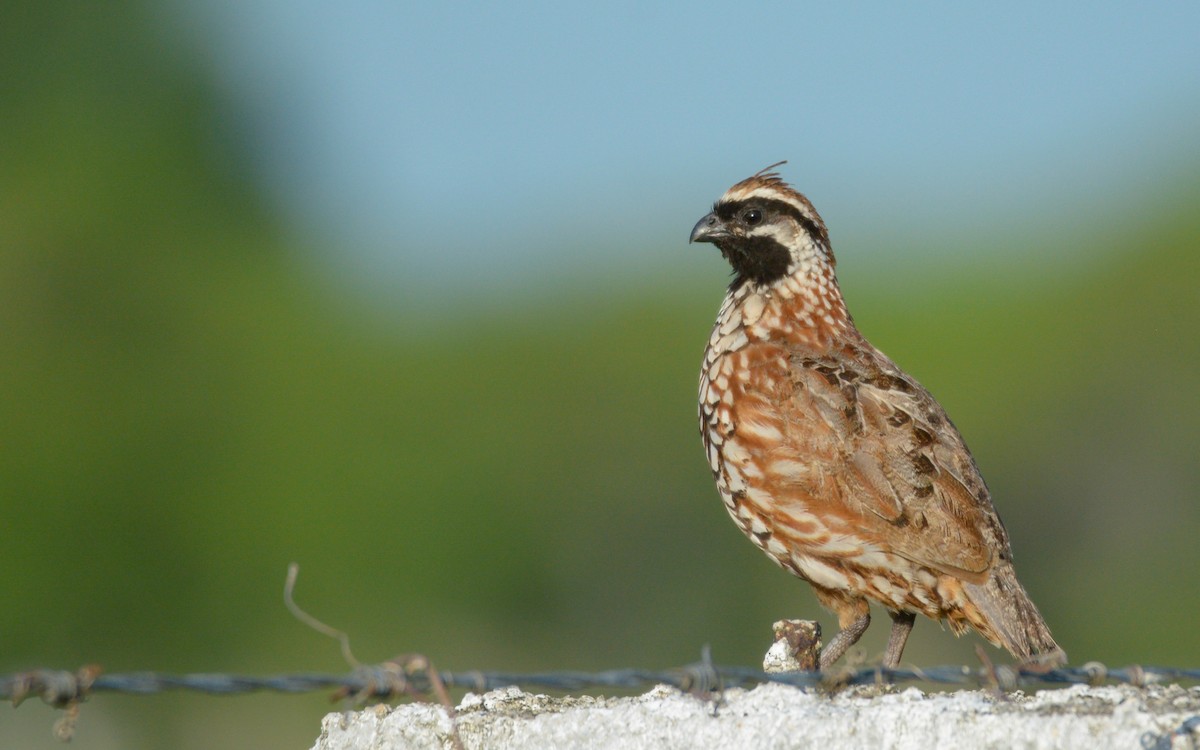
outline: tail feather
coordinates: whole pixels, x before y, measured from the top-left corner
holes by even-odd
[[[975,622],[973,617],[967,616],[984,636],[1005,648],[1021,661],[1030,661],[1051,666],[1060,666],[1066,663],[1066,655],[1053,638],[1042,616],[1017,579],[1012,565],[1003,561],[993,570],[989,580],[979,584],[965,583],[964,587],[968,597],[975,606],[983,622]]]

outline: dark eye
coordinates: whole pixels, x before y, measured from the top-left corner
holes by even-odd
[[[754,208],[745,211],[742,215],[742,219],[745,224],[749,226],[754,226],[760,224],[763,218],[761,210]]]

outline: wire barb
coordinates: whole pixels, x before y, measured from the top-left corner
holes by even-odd
[[[348,633],[331,627],[305,611],[296,604],[293,595],[299,569],[298,563],[289,563],[284,589],[285,605],[294,617],[314,630],[338,640],[340,644],[343,658],[352,669],[359,686],[343,685],[333,694],[334,701],[352,696],[355,703],[360,704],[373,697],[388,700],[403,695],[412,696],[432,690],[450,719],[450,739],[455,750],[463,750],[463,744],[458,730],[456,713],[445,683],[428,658],[419,654],[408,655],[373,666],[363,666],[351,652]],[[422,685],[415,684],[413,677],[421,678]]]
[[[629,690],[664,684],[683,691],[703,695],[734,687],[750,687],[769,682],[808,688],[822,687],[827,676],[820,672],[767,673],[755,668],[716,666],[709,655],[703,655],[699,663],[673,670],[655,671],[624,669],[590,673],[574,672],[517,673],[477,671],[453,672],[436,670],[425,656],[410,656],[372,666],[361,666],[346,675],[302,673],[261,676],[225,674],[168,674],[153,672],[106,674],[93,665],[74,672],[42,669],[0,676],[0,699],[17,703],[34,694],[53,707],[66,707],[101,692],[145,695],[177,690],[224,695],[257,692],[302,693],[339,688],[364,700],[392,700],[404,696],[434,694],[445,705],[451,688],[485,691],[511,686],[568,692],[591,688]],[[1094,662],[1078,668],[1065,667],[1047,671],[1014,665],[1005,676],[963,666],[893,669],[862,668],[840,672],[838,685],[901,684],[919,682],[970,687],[1090,684],[1116,683],[1140,686],[1168,681],[1200,683],[1200,668],[1149,667],[1133,666],[1122,669],[1106,669]]]
[[[297,605],[293,597],[294,588],[298,577],[299,563],[291,562],[288,567],[284,590],[284,599],[285,605],[291,614],[298,620],[312,629],[339,641],[343,658],[350,667],[355,668],[362,666],[353,654],[350,647],[348,634],[343,631],[333,628],[309,614]]]

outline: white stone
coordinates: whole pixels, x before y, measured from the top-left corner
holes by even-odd
[[[752,690],[730,689],[719,706],[661,685],[638,697],[612,698],[575,697],[559,698],[530,694],[512,687],[465,698],[458,708],[457,726],[464,748],[529,748],[788,748],[924,750],[933,747],[1052,750],[1071,748],[1139,748],[1165,737],[1164,747],[1190,747],[1188,738],[1178,737],[1172,745],[1169,733],[1200,711],[1200,690],[1172,686],[1144,688],[1079,686],[1042,691],[1030,696],[1016,693],[1000,698],[984,690],[926,694],[913,687],[881,693],[875,688],[853,689],[829,695],[778,685],[763,685]],[[370,709],[350,714],[334,713],[326,716],[314,750],[390,750],[418,748],[451,749],[451,719],[441,706],[414,702],[385,711]]]

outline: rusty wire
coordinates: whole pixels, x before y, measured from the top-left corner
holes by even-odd
[[[665,684],[684,691],[708,696],[722,689],[777,683],[804,688],[825,688],[869,684],[896,685],[917,682],[994,689],[997,685],[996,667],[945,666],[916,669],[861,668],[827,672],[766,673],[756,668],[716,666],[708,659],[681,668],[666,670],[619,669],[596,672],[568,671],[525,673],[490,671],[439,671],[429,668],[429,661],[420,656],[408,656],[376,665],[363,665],[346,674],[302,673],[256,676],[219,673],[170,674],[155,672],[105,674],[95,665],[75,671],[40,669],[0,676],[0,698],[17,704],[34,695],[53,707],[67,707],[100,692],[143,695],[182,690],[214,695],[230,695],[257,692],[300,693],[329,690],[365,701],[438,694],[450,687],[482,692],[508,686],[566,692],[593,689],[630,690]],[[1085,665],[1048,670],[1008,666],[999,684],[1004,688],[1116,683],[1143,686],[1168,682],[1200,682],[1200,669],[1133,666],[1113,669],[1093,661]]]
[[[1199,668],[1130,666],[1112,669],[1098,662],[1052,669],[1037,665],[997,666],[981,654],[981,666],[944,666],[925,668],[846,667],[827,671],[765,672],[756,668],[714,665],[707,645],[697,663],[670,670],[617,669],[597,672],[557,671],[534,673],[438,670],[429,658],[415,653],[374,665],[362,665],[350,652],[348,635],[304,612],[292,599],[298,569],[291,565],[284,587],[285,604],[300,621],[329,637],[337,639],[351,671],[345,674],[299,673],[258,676],[218,673],[167,674],[153,671],[105,674],[99,666],[87,665],[75,671],[38,669],[0,676],[0,698],[17,705],[34,696],[63,712],[55,731],[63,739],[69,738],[82,702],[97,693],[147,695],[173,691],[188,691],[211,695],[234,695],[258,692],[305,693],[330,690],[335,699],[348,699],[358,704],[407,698],[433,698],[444,707],[452,723],[454,744],[461,748],[449,688],[482,692],[509,686],[563,692],[590,690],[635,690],[663,684],[719,704],[725,689],[775,683],[810,689],[832,690],[855,685],[897,685],[920,682],[1005,692],[1024,687],[1119,683],[1141,687],[1168,682],[1200,682]],[[1190,720],[1177,731],[1186,733],[1197,730],[1196,720]]]

